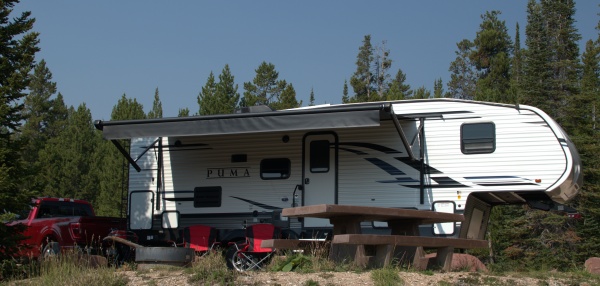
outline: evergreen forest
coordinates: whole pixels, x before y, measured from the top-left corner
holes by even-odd
[[[484,15],[473,39],[456,39],[456,58],[448,64],[449,81],[435,80],[433,91],[423,87],[412,87],[406,83],[406,72],[394,66],[384,42],[373,44],[370,35],[357,35],[357,51],[355,69],[349,79],[340,84],[339,99],[344,103],[406,99],[449,98],[531,105],[543,110],[559,122],[576,144],[583,161],[584,183],[579,195],[568,205],[578,210],[580,218],[570,217],[561,212],[535,210],[526,205],[494,207],[487,236],[492,246],[489,252],[477,254],[481,259],[499,269],[510,270],[534,269],[539,270],[550,269],[565,270],[581,268],[587,258],[600,255],[600,118],[597,114],[600,107],[600,33],[596,39],[587,39],[584,47],[579,47],[580,35],[575,27],[575,4],[573,0],[529,0],[526,5],[527,22],[521,36],[518,23],[504,23],[501,11],[488,11]],[[14,218],[16,213],[26,209],[31,197],[42,196],[77,198],[90,201],[100,216],[125,216],[128,163],[110,141],[103,140],[100,132],[94,128],[90,107],[83,103],[77,106],[67,106],[53,79],[51,69],[44,60],[36,57],[39,48],[39,34],[33,31],[35,19],[31,13],[11,14],[18,0],[0,1],[0,216],[4,222]],[[316,104],[313,90],[308,103],[299,102],[293,84],[281,78],[274,64],[264,61],[255,68],[256,75],[251,82],[236,83],[228,64],[218,74],[211,72],[196,96],[198,105],[180,107],[179,116],[197,116],[233,113],[236,108],[263,104],[277,110]],[[147,108],[124,93],[114,105],[110,120],[162,118],[163,114],[159,89],[155,88],[153,106]],[[20,237],[14,228],[0,223],[0,259],[8,259]],[[510,36],[506,25],[516,25],[516,33]],[[596,29],[600,32],[600,20]]]

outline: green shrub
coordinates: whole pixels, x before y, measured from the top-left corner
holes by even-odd
[[[237,271],[228,269],[226,265],[225,258],[219,253],[211,252],[204,256],[199,258],[193,263],[192,267],[185,270],[185,272],[192,274],[188,280],[191,284],[214,285],[234,285],[238,275]]]
[[[388,268],[375,269],[371,271],[371,278],[376,286],[382,286],[403,285],[405,284],[399,275],[397,269],[386,267]]]

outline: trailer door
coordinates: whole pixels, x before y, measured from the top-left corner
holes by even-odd
[[[337,168],[338,144],[336,134],[332,132],[322,132],[320,133],[309,133],[304,137],[303,174],[303,182],[304,192],[303,205],[332,204],[337,204]],[[304,227],[330,227],[331,225],[327,219],[304,218]]]

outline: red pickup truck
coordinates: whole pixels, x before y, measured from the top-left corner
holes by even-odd
[[[24,257],[37,258],[42,253],[51,254],[63,249],[72,249],[78,247],[84,249],[97,250],[103,240],[113,229],[126,229],[126,220],[121,218],[101,217],[96,216],[90,203],[81,200],[58,198],[37,198],[32,201],[32,207],[26,218],[9,223],[12,224],[23,224],[27,226],[23,234],[27,237],[22,243],[22,248],[14,257]]]

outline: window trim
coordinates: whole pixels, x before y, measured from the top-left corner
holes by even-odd
[[[260,161],[260,169],[259,171],[261,180],[284,180],[290,178],[291,174],[291,162],[289,158],[267,158]],[[278,164],[274,167],[280,167],[284,165],[286,169],[280,169],[287,172],[274,172],[275,171],[266,172],[265,168],[267,163]],[[272,176],[265,176],[265,174],[275,174],[279,173],[282,175],[278,177],[276,176],[270,177]],[[269,170],[276,170],[276,168],[269,168]]]
[[[478,122],[474,123],[463,123],[460,128],[460,142],[461,152],[466,155],[479,154],[490,154],[495,152],[496,148],[496,127],[494,122]],[[478,138],[474,138],[464,139],[464,127],[470,125],[491,125],[492,131],[492,138],[485,138],[482,136]],[[476,148],[472,149],[466,148],[469,144],[478,143],[488,143],[491,139],[492,148]],[[466,143],[465,140],[473,140],[479,142],[472,142]]]

